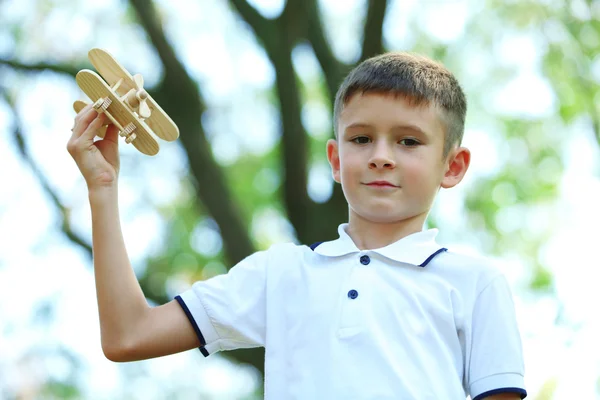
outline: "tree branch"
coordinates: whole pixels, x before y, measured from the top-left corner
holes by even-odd
[[[136,11],[141,25],[147,32],[165,68],[165,76],[161,85],[160,95],[157,99],[177,124],[180,130],[180,140],[186,152],[191,172],[196,180],[195,188],[197,196],[218,224],[223,241],[226,257],[232,266],[255,251],[246,226],[227,186],[224,174],[215,161],[200,121],[206,107],[196,82],[190,77],[168,42],[160,25],[152,2],[141,0],[129,0]],[[227,355],[227,357],[252,365],[264,375],[264,349],[253,349],[244,351],[235,351]]]
[[[281,52],[273,61],[277,71],[276,82],[281,111],[282,125],[283,166],[285,177],[284,186],[284,198],[288,216],[295,229],[300,242],[307,240],[306,233],[307,226],[310,222],[309,216],[313,203],[308,196],[307,189],[307,175],[308,153],[307,135],[301,120],[301,108],[299,92],[297,85],[295,72],[293,68],[290,52]]]
[[[303,4],[307,17],[308,25],[305,34],[306,39],[310,42],[323,71],[327,87],[330,109],[332,109],[337,90],[351,66],[342,63],[335,57],[324,32],[320,9],[316,0],[296,0]],[[304,235],[303,243],[310,243],[315,241],[335,239],[337,235],[337,225],[347,220],[348,214],[348,207],[340,185],[334,184],[332,196],[326,203],[320,204],[313,203],[309,212],[311,217]]]
[[[349,67],[342,63],[335,57],[331,48],[325,36],[322,21],[321,14],[316,0],[306,0],[304,3],[307,11],[308,27],[306,38],[310,43],[315,53],[315,55],[323,71],[325,80],[327,85],[328,93],[331,107],[332,108],[336,93]]]
[[[363,33],[363,44],[362,48],[361,61],[373,56],[380,54],[384,51],[383,44],[383,24],[386,12],[387,4],[387,0],[369,0],[368,5],[367,16],[365,22]]]
[[[26,64],[21,63],[13,59],[6,59],[0,58],[0,65],[5,65],[17,70],[25,72],[32,72],[51,71],[72,76],[75,76],[79,70],[87,67],[76,68],[71,65],[42,63]]]
[[[38,180],[43,190],[50,199],[52,203],[58,210],[62,220],[60,225],[63,233],[67,236],[69,240],[83,249],[90,259],[92,258],[92,247],[87,241],[72,230],[69,220],[69,214],[70,210],[63,206],[44,175],[38,167],[28,151],[22,132],[17,111],[11,98],[6,94],[5,90],[0,89],[2,96],[10,108],[12,109],[15,121],[15,127],[13,133],[14,138],[20,153],[23,159],[30,168]]]
[[[238,14],[250,27],[255,33],[258,38],[267,46],[272,46],[274,40],[276,40],[274,23],[273,21],[265,18],[245,0],[229,0],[229,5],[235,8]]]
[[[230,0],[230,4],[236,9],[240,17],[246,21],[262,44],[276,72],[276,87],[280,104],[280,110],[282,129],[282,159],[284,176],[283,189],[283,198],[288,218],[295,229],[299,240],[304,240],[309,222],[310,210],[313,204],[307,194],[307,161],[308,157],[307,136],[301,121],[301,103],[296,74],[293,65],[291,55],[293,47],[298,40],[305,24],[305,18],[301,17],[302,8],[298,6],[299,2],[289,1],[281,15],[275,20],[268,20],[261,16],[244,0]]]
[[[179,89],[181,91],[194,92],[194,94],[186,93],[187,96],[194,97],[198,96],[197,86],[188,74],[186,69],[176,55],[171,45],[168,41],[163,30],[158,18],[155,7],[153,2],[148,0],[129,0],[137,15],[139,23],[144,29],[164,66],[165,74],[165,79],[173,80],[177,79],[178,83],[182,85]]]
[[[188,158],[191,173],[196,180],[196,195],[219,226],[225,249],[226,257],[232,266],[255,251],[249,236],[248,230],[239,210],[234,202],[222,171],[215,161],[201,123],[201,115],[206,109],[197,84],[189,75],[168,41],[159,23],[154,6],[151,2],[143,0],[129,0],[138,15],[141,26],[145,29],[165,68],[165,75],[156,99],[177,124],[180,130],[180,139]]]

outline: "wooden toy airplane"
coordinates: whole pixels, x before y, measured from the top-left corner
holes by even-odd
[[[172,120],[143,88],[143,78],[141,74],[132,75],[105,50],[94,48],[88,54],[91,63],[103,77],[93,71],[85,69],[78,72],[76,76],[77,85],[93,100],[93,107],[100,113],[104,113],[108,118],[119,130],[119,135],[125,138],[126,143],[132,143],[134,147],[144,154],[155,155],[159,152],[159,144],[156,137],[169,141],[175,141],[179,136],[179,129]],[[78,100],[73,104],[74,110],[78,112],[88,104]],[[99,137],[104,137],[107,125],[98,132]]]

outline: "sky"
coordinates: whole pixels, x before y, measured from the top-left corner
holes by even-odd
[[[10,112],[0,103],[0,169],[4,184],[0,197],[0,391],[33,386],[49,377],[60,380],[72,374],[84,385],[88,399],[112,398],[122,393],[124,398],[161,398],[158,388],[218,399],[241,397],[255,388],[259,379],[250,368],[234,365],[218,355],[205,358],[195,351],[137,363],[115,364],[102,357],[93,276],[88,257],[57,232],[58,215],[27,164],[20,158],[12,134]],[[600,325],[594,305],[600,304],[600,292],[596,287],[600,273],[594,264],[597,235],[590,221],[600,221],[599,148],[585,119],[566,127],[563,148],[566,169],[560,179],[560,194],[555,202],[533,211],[525,221],[529,230],[544,229],[554,232],[539,256],[555,275],[556,297],[534,296],[523,288],[529,277],[521,260],[510,254],[495,260],[511,282],[523,340],[527,388],[534,396],[549,379],[556,379],[556,398],[599,399],[597,382],[600,375]],[[218,0],[192,1],[159,2],[176,23],[165,26],[192,75],[201,82],[215,112],[206,123],[221,126],[234,114],[250,131],[230,126],[233,136],[210,137],[216,157],[222,164],[234,163],[239,155],[248,152],[261,153],[276,143],[277,129],[271,118],[275,111],[265,103],[253,101],[253,95],[272,84],[275,75],[263,52]],[[74,229],[88,239],[91,227],[85,185],[65,148],[73,116],[71,103],[86,96],[68,79],[45,74],[34,78],[15,78],[24,90],[17,104],[30,152],[63,202],[69,206],[77,222]],[[153,211],[154,205],[168,204],[179,190],[186,167],[177,145],[162,143],[161,153],[151,160],[122,144],[123,170],[120,189],[123,229],[133,266],[140,270],[144,256],[159,248],[164,223]],[[556,100],[548,83],[540,76],[540,55],[536,38],[527,34],[505,34],[496,49],[499,62],[518,69],[515,80],[493,94],[491,106],[508,116],[545,117],[556,112]],[[121,46],[121,37],[110,34],[112,22],[107,22],[106,34],[94,40],[85,19],[110,9],[122,9],[122,3],[116,2],[78,2],[81,15],[74,16],[61,9],[53,11],[43,25],[49,36],[64,37],[72,48],[106,47],[119,59],[128,58],[131,71],[143,73],[147,86],[158,79],[152,52],[147,46]],[[460,0],[420,1],[392,1],[385,27],[386,40],[409,46],[412,34],[405,23],[419,13],[430,35],[448,43],[463,34],[465,19],[477,4]],[[435,205],[444,204],[445,213],[437,213],[448,226],[460,226],[463,199],[476,178],[494,173],[508,156],[518,157],[518,146],[510,149],[482,126],[468,124],[463,143],[474,153],[470,172],[459,189],[442,192]],[[334,52],[339,58],[350,62],[358,56],[357,28],[363,0],[321,0],[322,8],[332,23],[328,35],[335,35]],[[264,243],[293,240],[292,230],[280,214],[267,209],[254,223],[252,230]],[[309,191],[314,199],[326,199],[332,184],[324,157],[310,172]],[[309,103],[302,112],[310,134],[317,135],[332,121],[318,103]],[[294,53],[294,63],[301,67],[301,77],[308,80],[319,71],[311,52],[298,48]],[[33,1],[12,1],[0,5],[3,18],[25,18]],[[453,232],[441,233],[440,238],[462,251],[478,252],[477,238],[454,242]],[[276,16],[284,3],[276,0],[251,0],[267,16]],[[57,348],[67,347],[82,358],[83,364],[73,371]],[[27,45],[24,58],[46,57],[44,41]],[[197,233],[218,252],[220,242],[209,225]],[[489,60],[474,59],[468,72],[476,83]],[[10,37],[0,31],[0,53],[10,51]],[[508,235],[518,223],[507,211],[505,228]],[[130,31],[125,41],[144,42],[140,31]],[[65,35],[65,21],[83,34]],[[142,179],[145,193],[135,192],[133,182]],[[171,292],[183,291],[186,286],[174,281]],[[273,181],[267,170],[261,182]],[[548,179],[556,178],[549,164]],[[245,87],[244,96],[232,96]],[[245,103],[256,105],[239,111]],[[52,300],[53,309],[43,305]]]

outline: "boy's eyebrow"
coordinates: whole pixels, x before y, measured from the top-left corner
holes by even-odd
[[[418,126],[417,125],[409,124],[403,124],[401,125],[397,125],[393,126],[392,130],[411,130],[419,133],[427,136],[427,132],[426,132]],[[351,124],[347,126],[344,130],[346,130],[354,128],[370,128],[374,127],[370,124],[366,123],[357,122]]]

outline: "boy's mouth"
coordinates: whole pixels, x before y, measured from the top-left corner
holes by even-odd
[[[393,184],[387,181],[381,180],[376,180],[378,181],[374,181],[366,183],[367,186],[376,187],[388,187],[399,188],[399,186]]]

